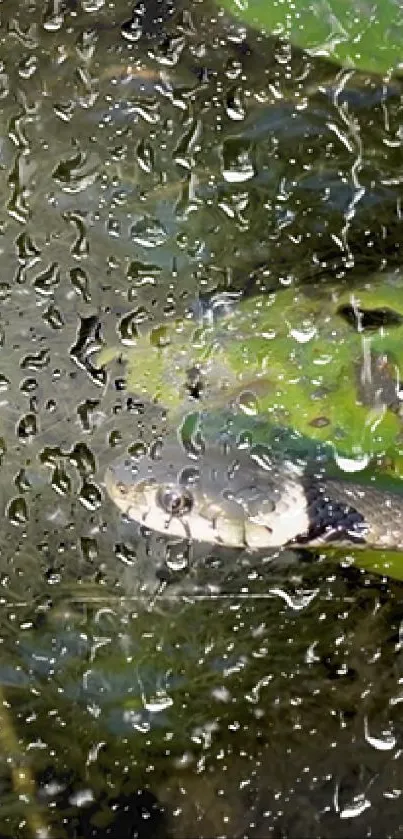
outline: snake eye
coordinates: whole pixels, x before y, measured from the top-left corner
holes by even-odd
[[[163,487],[158,490],[157,497],[157,502],[165,512],[173,516],[178,516],[191,511],[193,504],[193,499],[191,494],[188,490],[181,491],[173,487]]]

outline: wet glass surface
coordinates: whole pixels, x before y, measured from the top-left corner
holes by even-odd
[[[174,588],[159,599],[157,568],[165,562],[180,573],[181,556],[166,557],[164,541],[147,533],[138,540],[105,494],[105,467],[126,450],[137,451],[165,432],[166,420],[160,406],[127,388],[121,356],[103,367],[97,353],[117,344],[123,354],[145,328],[183,315],[199,296],[218,290],[268,290],[291,284],[334,281],[347,284],[366,272],[399,268],[401,232],[401,86],[334,67],[239,27],[207,3],[151,2],[145,5],[92,0],[4,1],[0,9],[0,188],[0,506],[1,655],[0,660],[0,836],[25,837],[295,837],[398,836],[402,835],[402,585],[342,563],[300,555],[273,568],[230,555],[203,555],[202,582],[225,578],[225,584],[208,594]]]

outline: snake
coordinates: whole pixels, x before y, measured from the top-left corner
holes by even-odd
[[[376,486],[373,475],[359,483],[342,470],[326,472],[314,459],[280,455],[271,445],[270,422],[285,422],[290,432],[332,448],[335,461],[351,459],[358,450],[369,462],[374,455],[393,452],[401,430],[399,386],[403,315],[389,306],[398,296],[393,278],[379,288],[360,288],[360,329],[369,329],[373,356],[366,354],[363,365],[353,366],[351,359],[359,360],[363,345],[361,333],[350,329],[342,314],[351,313],[347,296],[334,287],[330,303],[318,287],[311,296],[304,290],[284,290],[277,296],[259,297],[234,303],[219,294],[206,329],[192,333],[193,325],[184,323],[154,351],[153,345],[137,346],[133,359],[136,382],[144,368],[151,376],[149,384],[158,382],[164,405],[174,390],[180,403],[181,389],[169,376],[186,366],[208,372],[213,384],[206,402],[208,415],[212,418],[203,447],[188,447],[177,433],[167,438],[156,456],[153,450],[139,459],[124,456],[108,467],[105,478],[107,492],[126,519],[166,536],[214,545],[254,550],[333,545],[392,550],[403,550],[403,491],[398,480],[393,489]],[[238,444],[239,437],[217,434],[216,412],[220,413],[220,401],[214,394],[214,379],[230,382],[222,397],[245,419],[255,410],[262,420],[256,445]],[[244,394],[255,397],[250,402],[244,403]],[[373,391],[364,392],[367,379]]]
[[[121,457],[107,468],[105,482],[107,492],[126,520],[136,522],[151,531],[178,539],[253,551],[293,547],[316,548],[322,546],[333,546],[403,551],[403,495],[398,490],[398,485],[392,490],[375,487],[370,481],[360,483],[348,476],[327,476],[321,464],[304,462],[299,458],[281,457],[268,446],[258,445],[245,446],[219,439],[210,440],[197,451],[189,450],[179,438],[167,438],[160,447],[138,458]]]

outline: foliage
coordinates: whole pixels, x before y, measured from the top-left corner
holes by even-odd
[[[288,38],[293,43],[307,50],[313,55],[325,57],[349,67],[381,74],[387,74],[398,71],[401,67],[403,34],[403,18],[401,4],[396,0],[363,0],[358,4],[351,0],[316,0],[308,4],[302,0],[296,0],[291,4],[276,0],[272,3],[265,0],[247,0],[243,3],[236,0],[223,0],[222,5],[246,23],[264,31]]]
[[[129,389],[162,402],[175,419],[195,407],[188,391],[200,395],[200,407],[212,411],[228,407],[244,415],[264,417],[272,424],[291,428],[308,438],[332,446],[336,456],[360,459],[385,454],[399,455],[401,424],[399,412],[398,385],[402,369],[403,303],[400,274],[371,280],[352,291],[319,285],[297,290],[291,288],[241,301],[215,323],[209,318],[198,324],[187,318],[152,330],[147,336],[139,337],[134,348],[125,351]],[[103,354],[102,361],[108,361],[108,354]]]

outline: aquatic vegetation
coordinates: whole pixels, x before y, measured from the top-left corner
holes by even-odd
[[[306,49],[312,55],[325,57],[351,68],[383,74],[400,71],[402,63],[403,21],[400,3],[396,0],[362,0],[358,5],[352,0],[317,0],[308,4],[302,0],[294,0],[292,6],[286,3],[261,0],[249,0],[245,3],[234,0],[223,0],[223,5],[232,13],[248,24],[280,37],[289,39],[293,43]]]
[[[205,411],[229,408],[246,416],[259,416],[272,425],[288,427],[313,440],[333,446],[336,457],[366,461],[375,455],[398,454],[401,433],[400,382],[402,367],[403,295],[400,273],[368,279],[350,290],[330,284],[284,289],[228,304],[225,313],[215,318],[211,309],[201,321],[195,322],[191,317],[158,326],[136,337],[133,348],[105,350],[98,360],[104,363],[119,352],[126,362],[128,387],[134,392],[162,402],[173,420],[198,406]],[[218,297],[215,304],[228,302],[228,298]]]

